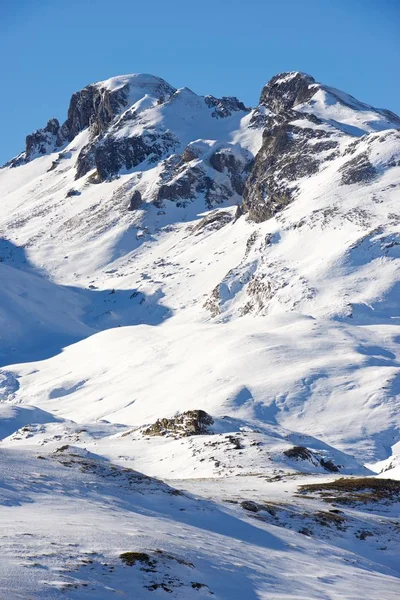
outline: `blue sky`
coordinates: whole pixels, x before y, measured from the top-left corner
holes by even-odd
[[[90,83],[122,73],[145,72],[161,76],[176,87],[188,86],[200,94],[236,95],[249,106],[257,102],[263,84],[276,73],[288,70],[299,70],[310,73],[318,80],[346,91],[368,103],[400,113],[400,0],[236,0],[153,0],[149,1],[109,0],[1,0],[0,51],[3,83],[0,98],[0,165],[23,149],[26,134],[46,124],[48,118],[55,116],[61,121],[65,120],[70,94]]]

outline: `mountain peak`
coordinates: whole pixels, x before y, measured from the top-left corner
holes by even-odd
[[[122,75],[112,77],[106,80],[100,81],[92,85],[108,90],[112,92],[122,88],[128,85],[131,86],[144,89],[149,92],[157,91],[161,88],[167,89],[172,93],[176,91],[176,89],[163,79],[160,77],[146,73],[134,73]]]
[[[279,113],[292,108],[298,104],[308,101],[316,93],[315,79],[309,75],[301,72],[286,72],[275,75],[264,87],[260,97],[260,104],[265,106],[274,112]]]

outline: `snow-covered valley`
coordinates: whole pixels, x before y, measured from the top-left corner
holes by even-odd
[[[209,598],[228,599],[397,599],[400,571],[398,555],[400,490],[399,408],[400,394],[400,118],[386,110],[374,109],[299,72],[277,75],[263,89],[258,106],[250,110],[235,98],[202,97],[149,75],[129,75],[94,84],[73,95],[65,124],[54,121],[27,138],[27,150],[0,169],[2,208],[0,219],[0,470],[1,550],[0,599]]]

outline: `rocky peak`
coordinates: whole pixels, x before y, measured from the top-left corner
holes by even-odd
[[[141,192],[161,210],[171,201],[182,207],[202,196],[208,210],[225,203],[240,204],[240,213],[247,213],[250,219],[259,222],[270,218],[280,211],[296,197],[300,181],[311,176],[329,165],[340,153],[344,136],[346,143],[367,133],[393,127],[400,122],[396,115],[366,105],[340,91],[315,82],[314,78],[301,72],[287,72],[274,76],[262,90],[259,105],[247,119],[243,118],[250,110],[235,97],[199,96],[188,88],[175,89],[161,78],[145,74],[123,75],[90,85],[72,95],[66,121],[61,127],[56,119],[51,119],[46,126],[27,137],[26,151],[8,164],[17,166],[47,152],[52,152],[71,141],[82,131],[89,128],[89,136],[82,147],[78,142],[79,152],[74,164],[76,180],[94,171],[89,181],[98,183],[118,176],[122,171],[144,171],[159,163],[160,173],[151,193]],[[371,168],[367,155],[346,162],[341,172],[344,185],[353,181],[368,181],[377,176],[377,171]],[[141,205],[142,200],[137,197],[127,206],[132,210]],[[49,169],[57,170],[62,152]]]
[[[177,91],[160,77],[144,74],[134,74],[115,77],[104,81],[89,85],[72,95],[69,106],[66,120],[61,127],[57,119],[50,119],[45,128],[38,130],[27,136],[25,153],[9,163],[13,167],[31,160],[37,155],[53,151],[64,144],[73,140],[80,132],[90,126],[92,139],[104,132],[110,125],[114,119],[128,107],[146,96],[152,96],[155,103],[163,102]]]
[[[55,118],[51,118],[47,123],[45,127],[37,130],[26,136],[26,146],[25,151],[6,164],[6,166],[16,167],[37,157],[53,151],[62,145],[65,141],[58,120]]]
[[[275,113],[280,113],[293,108],[297,105],[307,101],[314,95],[317,90],[317,86],[314,78],[306,74],[299,72],[291,72],[287,73],[282,73],[275,76],[271,79],[263,89],[260,98],[260,104]]]
[[[90,85],[72,95],[68,112],[68,117],[63,127],[70,142],[78,133],[87,127],[91,125],[91,132],[94,137],[104,131],[117,115],[121,113],[124,109],[133,104],[147,95],[154,97],[155,101],[162,102],[168,97],[172,95],[176,90],[161,78],[145,74],[134,74],[123,76],[115,77],[105,81]]]

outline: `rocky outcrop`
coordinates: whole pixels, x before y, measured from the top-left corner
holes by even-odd
[[[302,446],[295,446],[288,449],[283,452],[284,455],[291,460],[298,461],[307,461],[316,466],[320,466],[329,472],[339,472],[342,465],[336,465],[331,459],[322,457],[317,453],[311,451],[307,448]]]
[[[251,119],[258,123],[261,119],[265,127],[262,146],[256,157],[253,168],[245,184],[243,192],[243,212],[247,212],[250,220],[261,222],[270,218],[287,206],[294,199],[297,189],[297,181],[318,172],[321,162],[334,158],[338,143],[333,139],[333,135],[315,115],[296,112],[295,107],[310,100],[320,87],[311,76],[302,73],[294,72],[280,74],[272,78],[262,90],[259,107]],[[309,126],[303,121],[310,122]]]
[[[121,169],[131,170],[147,159],[152,163],[158,162],[167,154],[173,151],[180,143],[171,132],[147,131],[144,136],[120,137],[109,135],[97,138],[81,150],[76,165],[76,174],[75,179],[79,179],[91,170],[96,168],[99,181],[103,181],[118,174]]]
[[[28,162],[40,154],[45,154],[73,140],[75,136],[87,127],[91,126],[93,137],[103,131],[116,115],[125,106],[128,93],[128,85],[113,93],[96,85],[90,85],[85,88],[73,94],[70,101],[67,119],[61,127],[57,119],[51,119],[45,127],[27,136],[25,153],[19,163]]]
[[[259,106],[253,113],[250,123],[263,123],[264,129],[262,146],[256,157],[254,165],[244,187],[242,208],[250,220],[261,222],[273,217],[295,199],[301,180],[318,172],[329,161],[339,156],[339,141],[345,137],[346,141],[354,136],[356,141],[343,152],[352,154],[358,147],[359,136],[370,131],[369,127],[375,123],[378,129],[381,125],[382,116],[390,121],[390,125],[396,127],[399,123],[399,118],[388,111],[372,108],[337,90],[321,85],[308,75],[297,72],[279,74],[271,79],[262,91]],[[366,129],[345,125],[329,118],[321,119],[312,113],[313,97],[319,91],[321,104],[331,105],[336,104],[341,105],[356,112],[367,110],[369,115],[374,112],[376,120],[366,122]],[[348,160],[340,169],[342,184],[349,185],[355,183],[369,183],[377,177],[378,173],[369,160],[367,152],[362,152]],[[306,112],[302,111],[306,103]]]
[[[36,155],[40,154],[44,154],[58,145],[61,145],[62,141],[62,137],[59,136],[60,126],[57,119],[54,118],[49,120],[45,128],[38,130],[32,134],[28,135],[26,139],[26,158],[29,160]]]
[[[192,232],[195,236],[205,232],[216,231],[220,229],[232,221],[232,214],[226,211],[218,210],[212,212],[204,217],[192,228]]]
[[[128,208],[129,211],[133,211],[139,209],[142,204],[142,198],[141,193],[137,190],[135,190],[132,195],[130,199],[130,202]]]
[[[177,90],[160,78],[142,75],[125,78],[119,86],[109,88],[108,83],[90,85],[72,95],[68,111],[68,117],[63,126],[64,133],[70,142],[80,131],[90,126],[92,138],[105,131],[115,118],[123,112],[128,105],[129,95],[133,87],[143,89],[143,95],[149,90],[160,99],[164,99]]]
[[[169,153],[175,149],[180,143],[171,132],[154,132],[148,131],[145,135],[126,138],[107,137],[99,143],[95,149],[94,156],[94,161],[100,180],[103,181],[111,176],[116,175],[121,169],[125,169],[129,170],[137,166],[147,159],[152,163],[158,162],[164,155]]]
[[[228,97],[216,98],[210,95],[205,97],[205,103],[210,107],[214,108],[212,115],[217,118],[225,118],[231,116],[234,112],[239,111],[249,111],[250,109],[245,107],[245,105],[235,97]]]
[[[341,173],[341,178],[342,184],[349,185],[356,183],[369,183],[377,177],[378,173],[369,160],[367,152],[363,152],[345,163],[339,170]]]
[[[320,129],[304,126],[300,127],[294,123],[299,115],[290,111],[283,116],[270,118],[269,125],[264,132],[262,146],[255,160],[254,166],[245,184],[243,194],[243,210],[248,213],[250,219],[256,222],[261,222],[270,218],[285,207],[294,199],[297,188],[296,182],[301,179],[317,172],[322,161],[333,159],[335,150],[339,144],[332,138],[332,134],[324,129]],[[302,115],[302,118],[318,123],[318,119]]]
[[[263,89],[260,98],[260,105],[265,106],[274,113],[281,113],[294,108],[297,105],[306,102],[312,98],[318,88],[313,78],[306,74],[298,72],[282,73],[272,78]]]
[[[250,172],[254,162],[251,155],[243,150],[239,153],[231,147],[222,147],[215,151],[211,156],[209,160],[211,166],[217,171],[221,173],[225,172],[229,175],[232,186],[236,193],[241,196],[244,190],[245,182]]]
[[[84,129],[90,126],[93,137],[104,131],[118,113],[122,111],[127,104],[127,100],[129,89],[129,84],[113,92],[98,85],[90,85],[80,91],[73,94],[69,106],[67,119],[63,126],[66,137],[70,141],[79,133]]]
[[[34,132],[26,137],[26,147],[24,152],[9,162],[6,166],[16,167],[29,161],[41,155],[53,152],[65,142],[58,120],[55,118],[50,119],[45,127]]]
[[[234,145],[221,146],[216,144],[210,147],[200,142],[193,142],[187,146],[181,155],[173,155],[164,161],[164,166],[160,179],[160,183],[154,201],[160,208],[164,207],[164,201],[173,201],[179,206],[185,206],[196,199],[199,195],[203,195],[206,207],[211,209],[235,197],[240,201],[245,182],[251,169],[253,162],[252,155],[247,151]]]
[[[203,410],[190,410],[182,413],[178,413],[175,417],[158,419],[154,424],[149,426],[142,430],[143,435],[150,436],[163,436],[168,435],[179,438],[195,435],[203,435],[211,433],[209,429],[214,422],[211,416]]]

